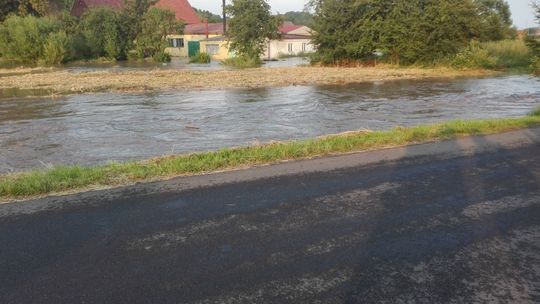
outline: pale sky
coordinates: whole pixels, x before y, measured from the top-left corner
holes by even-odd
[[[537,26],[536,21],[535,23],[533,12],[529,5],[530,0],[507,0],[511,7],[515,25],[519,28],[523,28]],[[306,1],[302,0],[268,0],[274,12],[284,13],[288,11],[301,11],[304,7]],[[222,0],[189,0],[190,4],[195,7],[216,13],[220,13]]]

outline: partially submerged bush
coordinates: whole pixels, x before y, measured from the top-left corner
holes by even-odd
[[[540,116],[540,107],[539,107],[535,109],[530,115],[531,116]]]
[[[532,59],[532,62],[530,66],[532,73],[537,76],[540,76],[540,57],[536,57]],[[538,112],[540,116],[540,109],[536,112]]]
[[[221,62],[224,65],[230,66],[238,68],[252,68],[261,66],[262,62],[260,58],[242,57],[238,56],[240,57],[233,57],[226,59]]]
[[[43,47],[43,57],[40,62],[40,63],[48,65],[55,65],[59,64],[64,63],[69,54],[70,42],[69,38],[65,32],[58,32],[56,33],[51,33],[48,37]]]
[[[156,53],[152,56],[153,61],[156,62],[162,62],[160,63],[170,62],[171,60],[171,56],[167,53],[165,51],[161,51]]]
[[[202,52],[197,52],[195,55],[189,58],[189,62],[191,63],[195,63],[206,64],[211,62],[211,57],[209,54]]]

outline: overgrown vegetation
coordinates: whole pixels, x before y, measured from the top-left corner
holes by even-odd
[[[94,167],[62,166],[47,170],[38,170],[30,172],[5,175],[0,177],[0,197],[5,199],[52,193],[91,187],[121,185],[138,181],[201,173],[282,161],[320,156],[424,142],[449,139],[461,136],[487,134],[536,126],[540,126],[540,109],[529,116],[517,118],[465,121],[461,120],[429,125],[422,125],[410,128],[397,127],[389,131],[359,132],[313,139],[253,146],[240,148],[224,149],[214,152],[172,156],[139,162],[117,163]]]
[[[170,61],[170,56],[165,54],[165,50],[168,46],[166,39],[167,34],[182,32],[184,25],[176,20],[176,17],[174,12],[153,7],[148,10],[143,16],[142,21],[141,32],[136,36],[135,52],[139,58],[153,57],[154,60],[159,62]]]
[[[278,27],[280,23],[280,18],[271,15],[270,6],[266,0],[232,0],[232,4],[226,7],[226,11],[231,17],[227,33],[229,42],[229,49],[236,54],[238,58],[225,61],[224,64],[231,64],[238,67],[248,64],[253,64],[260,65],[261,61],[260,57],[264,53],[266,40],[278,37]]]
[[[508,5],[504,0],[369,0],[362,1],[349,0],[312,0],[311,5],[315,12],[314,23],[315,36],[314,42],[318,51],[317,61],[326,64],[338,64],[343,61],[370,61],[376,59],[375,53],[382,53],[384,58],[378,58],[394,64],[428,64],[437,62],[456,54],[474,39],[482,41],[500,40],[513,37],[515,31],[511,27],[511,22]]]
[[[285,53],[279,53],[278,56],[279,59],[291,58],[300,57],[310,58],[315,55],[315,53],[305,52],[300,52],[295,54]]]
[[[192,63],[206,64],[211,62],[211,57],[209,54],[202,52],[198,52],[193,56],[189,58],[189,62]]]
[[[221,64],[237,68],[254,68],[258,67],[262,64],[262,60],[259,58],[246,57],[242,56],[237,56],[239,57],[231,57],[221,61]]]
[[[532,71],[534,75],[540,76],[540,42],[539,40],[532,37],[527,37],[526,40],[527,45],[529,46],[532,52],[534,57],[531,62],[531,66],[530,66]],[[540,23],[540,3],[536,1],[533,3],[533,7],[535,11],[538,23]]]
[[[68,0],[47,1],[41,0],[32,0],[27,3],[21,0],[16,10],[12,7],[0,6],[0,16],[4,16],[8,10],[10,15],[0,24],[0,56],[4,62],[16,64],[58,64],[73,60],[106,58],[110,60],[122,60],[128,57],[142,58],[151,57],[158,61],[170,60],[170,56],[164,53],[167,44],[165,39],[167,34],[181,32],[184,26],[176,20],[174,12],[151,7],[157,0],[126,0],[124,10],[119,11],[104,7],[91,8],[79,19],[71,17],[67,12],[56,12],[62,8],[67,8]]]
[[[474,41],[452,58],[451,65],[457,68],[475,68],[498,69],[527,69],[531,63],[532,57],[532,51],[523,40],[502,40],[500,41],[480,42]]]
[[[210,23],[218,23],[222,22],[222,16],[215,14],[209,11],[205,10],[198,9],[194,7],[193,9],[194,9],[198,16],[201,20],[206,20]]]

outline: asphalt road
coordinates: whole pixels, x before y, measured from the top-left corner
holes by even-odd
[[[234,172],[173,180],[124,188],[0,205],[0,303],[381,303],[540,303],[540,128],[519,132],[292,163]]]

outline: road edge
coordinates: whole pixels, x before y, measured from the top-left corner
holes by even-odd
[[[166,192],[176,193],[188,190],[226,184],[237,183],[297,174],[305,174],[338,170],[423,157],[438,157],[444,159],[514,148],[535,144],[540,144],[540,127],[488,135],[470,136],[449,140],[418,144],[399,147],[351,153],[301,160],[295,160],[272,164],[234,170],[190,176],[177,177],[170,179],[151,182],[137,183],[132,185],[67,194],[62,194],[33,199],[0,202],[0,218],[15,215],[30,214],[51,209],[55,210],[82,205],[89,205],[89,201],[104,203],[116,199],[133,196],[144,196]]]

